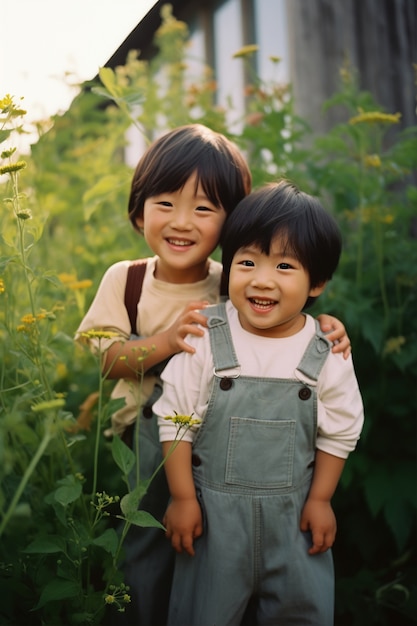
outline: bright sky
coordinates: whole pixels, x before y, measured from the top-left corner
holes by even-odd
[[[155,4],[155,0],[9,0],[2,3],[0,23],[0,99],[7,94],[14,96],[18,104],[20,97],[25,97],[21,104],[27,111],[26,122],[48,118],[55,113],[64,112],[78,92],[77,83],[93,78],[151,7]]]

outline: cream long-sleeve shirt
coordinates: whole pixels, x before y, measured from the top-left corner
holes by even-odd
[[[317,448],[340,458],[346,458],[355,447],[361,431],[364,418],[362,401],[351,357],[345,360],[342,355],[330,352],[317,382],[318,411],[317,438]],[[163,418],[174,415],[174,411],[181,415],[191,415],[200,421],[205,418],[213,377],[214,367],[208,331],[201,337],[190,337],[186,340],[197,349],[195,354],[181,353],[172,358],[162,374],[163,394],[153,407],[158,417],[161,441],[173,441],[177,434],[177,426]],[[274,339],[258,336],[246,331],[241,327],[236,310],[228,300],[226,308],[232,336],[241,374],[247,376],[275,378],[296,378],[312,383],[296,369],[307,346],[315,332],[315,323],[313,318],[307,314],[304,328],[293,336]],[[187,431],[183,440],[192,442],[198,429],[198,425]]]
[[[136,331],[138,336],[147,337],[166,330],[175,320],[190,301],[197,300],[204,300],[215,304],[219,299],[222,268],[220,263],[210,259],[208,275],[204,280],[194,283],[177,285],[156,279],[154,274],[158,256],[146,259],[147,265],[142,287],[142,293],[138,304],[137,325]],[[109,267],[105,273],[90,307],[76,332],[76,340],[86,341],[82,334],[90,330],[102,330],[111,331],[117,334],[115,338],[101,341],[101,350],[116,340],[128,340],[131,333],[129,318],[124,302],[124,295],[128,268],[131,262],[127,260],[118,262]],[[141,386],[133,380],[118,380],[112,394],[112,398],[125,398],[127,404],[112,416],[113,432],[121,433],[125,427],[135,420],[139,406],[143,406],[152,393],[157,378],[150,374],[145,376]],[[97,340],[88,340],[92,349],[97,350]]]

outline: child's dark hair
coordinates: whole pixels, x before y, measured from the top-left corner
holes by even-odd
[[[197,185],[200,183],[210,201],[217,206],[222,206],[228,214],[234,209],[238,202],[251,191],[251,175],[248,165],[237,147],[223,135],[199,124],[191,124],[174,129],[156,140],[147,150],[138,163],[133,177],[128,208],[129,218],[135,228],[137,218],[143,217],[144,202],[148,198],[161,193],[177,191],[182,188],[193,173],[197,173]]]
[[[335,219],[323,207],[318,199],[303,192],[290,182],[284,180],[277,183],[272,183],[258,189],[242,200],[227,219],[221,235],[222,259],[224,273],[228,279],[233,258],[240,248],[251,245],[259,246],[263,253],[269,254],[272,240],[277,237],[283,237],[286,249],[300,262],[309,275],[311,288],[317,287],[331,278],[338,265],[342,247],[341,233]],[[309,298],[305,306],[311,305],[315,298]]]

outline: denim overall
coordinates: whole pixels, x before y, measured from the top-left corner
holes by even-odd
[[[311,556],[306,552],[311,545],[311,534],[300,532],[300,515],[311,483],[315,453],[317,418],[317,401],[314,386],[331,347],[316,323],[317,331],[301,360],[294,379],[257,378],[240,375],[224,306],[210,307],[208,323],[214,362],[214,382],[206,416],[194,442],[192,459],[194,480],[204,519],[204,535],[195,541],[196,554],[193,558],[185,553],[177,555],[169,618],[169,626],[237,626],[242,623],[262,625],[297,626],[332,626],[333,620],[334,575],[331,551]],[[254,606],[254,613],[243,617],[247,606]],[[309,385],[302,381],[303,375],[309,378]],[[222,370],[228,370],[228,376],[222,376]]]

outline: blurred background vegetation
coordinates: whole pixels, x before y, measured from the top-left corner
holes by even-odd
[[[312,312],[329,312],[343,321],[352,340],[353,358],[365,405],[365,427],[357,449],[349,459],[334,501],[339,530],[334,550],[336,573],[336,626],[404,626],[417,623],[416,554],[417,205],[417,126],[399,130],[397,112],[383,110],[369,93],[359,91],[355,67],[340,67],[340,89],[323,107],[327,110],[337,107],[344,120],[319,138],[294,112],[291,85],[261,82],[255,74],[246,88],[246,111],[233,134],[227,127],[227,109],[214,105],[215,79],[209,67],[192,83],[187,77],[187,28],[167,12],[154,40],[160,51],[152,61],[143,61],[132,53],[121,68],[100,70],[100,80],[87,83],[66,114],[45,125],[23,169],[12,169],[18,155],[2,152],[2,208],[0,272],[0,397],[0,508],[2,515],[0,561],[2,598],[0,624],[48,624],[105,623],[108,608],[102,598],[113,549],[97,538],[96,527],[81,525],[93,480],[96,410],[92,395],[98,388],[97,362],[73,343],[73,335],[95,293],[105,269],[115,261],[146,256],[149,251],[126,217],[132,169],[123,161],[127,130],[133,126],[144,145],[169,127],[198,121],[226,134],[240,146],[251,166],[254,187],[283,176],[320,198],[338,220],[344,236],[344,249],[338,272]],[[99,437],[98,490],[114,496],[123,491],[123,477],[114,465],[108,440]],[[17,109],[3,100],[1,141],[8,138],[7,127],[21,119]],[[117,505],[112,501],[100,522],[100,533],[116,525]],[[255,50],[250,46],[237,52],[235,62],[249,64]],[[58,489],[71,487],[71,496],[58,499]],[[104,395],[107,399],[111,387],[104,381]]]

